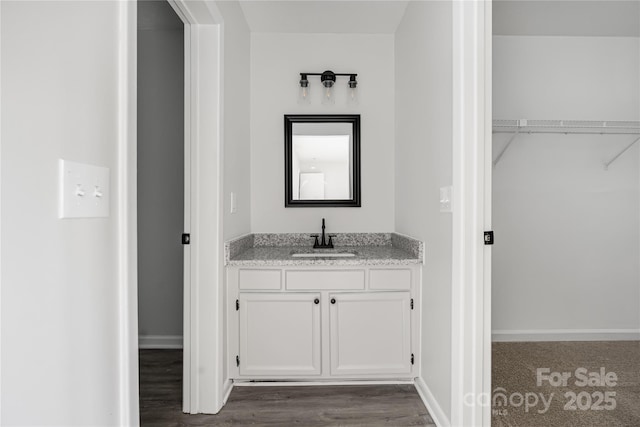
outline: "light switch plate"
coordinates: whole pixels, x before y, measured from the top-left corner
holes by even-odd
[[[231,192],[230,195],[230,213],[233,214],[237,212],[237,205],[236,194],[233,192]]]
[[[59,159],[59,218],[85,218],[108,217],[109,213],[110,199],[109,170],[108,168],[73,162],[67,160]]]
[[[453,213],[452,204],[452,186],[448,186],[444,187],[440,187],[440,201],[439,199],[440,207],[440,212],[449,213]]]

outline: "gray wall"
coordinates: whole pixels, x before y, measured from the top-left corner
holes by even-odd
[[[640,248],[639,235],[640,199],[638,149],[637,145],[622,156],[606,171],[603,164],[635,139],[635,135],[593,135],[531,134],[518,137],[493,171],[493,228],[500,241],[493,249],[492,323],[495,340],[521,340],[614,339],[619,333],[638,337],[640,320]],[[495,36],[493,42],[493,113],[495,119],[638,120],[640,116],[640,41],[631,37],[571,37]],[[494,154],[503,148],[509,135],[495,134]]]
[[[451,346],[452,216],[439,210],[439,188],[452,184],[453,165],[452,152],[452,12],[452,3],[439,1],[429,2],[409,2],[404,17],[395,34],[395,231],[426,241],[425,260],[422,276],[422,337],[421,374],[418,382],[432,397],[432,416],[447,426],[451,417],[451,359]]]
[[[250,151],[250,33],[241,8],[237,1],[220,1],[216,3],[224,20],[223,33],[223,91],[225,95],[223,101],[223,184],[224,188],[223,237],[226,240],[251,232],[251,212],[250,179],[251,174]],[[236,198],[236,213],[230,213],[230,201],[232,191]]]
[[[183,24],[166,1],[144,1],[138,3],[138,163],[139,331],[141,346],[175,346],[181,343],[183,319],[183,250],[180,239],[184,225],[184,65]]]
[[[1,6],[1,168],[1,314],[1,426],[115,426],[121,422],[121,370],[120,289],[118,275],[120,200],[118,176],[119,107],[118,92],[119,79],[118,58],[120,10],[116,2],[1,1]],[[58,162],[60,158],[110,168],[110,215],[105,218],[58,219]]]

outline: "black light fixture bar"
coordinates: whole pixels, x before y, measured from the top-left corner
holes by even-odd
[[[304,72],[300,73],[301,78],[300,83],[301,87],[308,87],[308,81],[307,76],[321,76],[321,82],[326,86],[325,82],[332,82],[328,85],[332,86],[338,76],[348,76],[350,79],[348,84],[350,88],[355,88],[357,85],[356,76],[357,78],[357,73],[335,73],[329,70],[320,73],[316,73]]]
[[[332,71],[328,70],[321,73],[307,72],[301,72],[299,84],[300,88],[299,92],[298,103],[303,104],[309,104],[309,89],[310,89],[308,77],[311,76],[319,76],[323,87],[322,104],[334,104],[333,90],[337,77],[349,77],[348,86],[348,104],[357,104],[357,73],[335,73]]]
[[[304,76],[321,76],[325,74],[326,73],[330,73],[336,76],[357,76],[357,73],[334,73],[330,71],[326,71],[322,73],[307,73],[309,72],[304,73],[300,73],[301,77]]]

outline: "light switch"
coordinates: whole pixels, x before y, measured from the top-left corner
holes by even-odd
[[[440,212],[450,213],[453,212],[452,207],[452,186],[448,186],[444,187],[440,187],[440,201],[439,199],[440,207]]]
[[[78,218],[109,217],[110,190],[109,183],[109,172],[108,168],[73,162],[59,159],[59,218]]]
[[[236,196],[234,192],[231,192],[230,195],[230,213],[233,214],[237,212],[237,205]]]

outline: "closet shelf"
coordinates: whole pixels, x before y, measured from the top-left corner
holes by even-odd
[[[517,131],[520,133],[567,133],[602,134],[640,134],[640,121],[596,121],[574,120],[531,120],[525,119],[507,120],[497,119],[493,121],[493,133],[513,133]]]
[[[510,146],[515,140],[519,134],[525,133],[529,134],[536,133],[563,134],[591,134],[614,135],[640,135],[640,126],[640,121],[597,121],[575,120],[539,120],[517,119],[513,120],[495,119],[493,122],[493,133],[508,133],[513,134],[493,162],[494,167],[498,164],[501,159]],[[611,164],[640,140],[639,136],[623,149],[603,165],[607,170]]]

